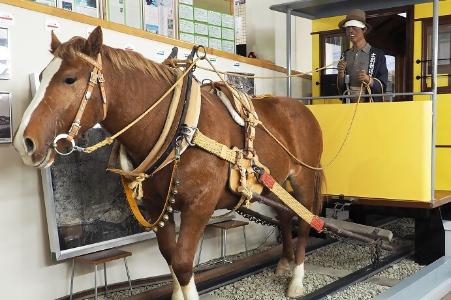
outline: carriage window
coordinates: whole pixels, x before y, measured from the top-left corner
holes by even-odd
[[[396,60],[395,56],[387,55],[385,55],[386,59],[386,63],[388,71],[388,81],[387,83],[386,92],[395,92],[395,84],[396,64]]]
[[[333,63],[335,64],[325,70],[325,75],[337,74],[336,63],[341,57],[345,47],[345,39],[343,34],[335,34],[333,35],[325,36],[324,41],[322,46],[323,48],[323,56],[322,54],[323,59],[322,66],[326,66]]]
[[[441,18],[439,27],[438,46],[438,69],[437,67],[438,78],[437,82],[438,92],[443,93],[447,93],[451,92],[451,18]],[[424,31],[425,35],[423,39],[423,57],[422,61],[423,65],[422,72],[422,90],[425,91],[430,90],[432,85],[431,80],[432,65],[431,61],[432,57],[432,27],[431,22],[427,22],[424,27],[426,27]]]
[[[320,66],[330,66],[321,72],[320,87],[320,92],[321,96],[337,95],[338,91],[336,84],[336,80],[337,72],[336,66],[342,55],[345,49],[347,49],[345,34],[341,31],[336,32],[332,33],[321,34],[320,39],[321,55]]]

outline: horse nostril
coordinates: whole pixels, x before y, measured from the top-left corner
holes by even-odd
[[[34,152],[35,148],[35,146],[33,140],[29,138],[25,138],[25,144],[27,152],[27,154],[32,154]]]

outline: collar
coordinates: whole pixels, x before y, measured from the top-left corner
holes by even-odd
[[[358,49],[354,47],[352,47],[352,51],[356,52],[358,51],[362,51],[368,54],[369,54],[371,49],[371,45],[367,42],[363,48],[359,49]]]

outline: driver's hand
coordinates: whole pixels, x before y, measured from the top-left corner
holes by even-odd
[[[344,73],[346,69],[347,62],[344,60],[340,60],[338,63],[337,68],[339,72]]]
[[[365,70],[362,70],[358,73],[357,78],[358,80],[367,84],[370,84],[371,81],[371,77],[367,74]]]

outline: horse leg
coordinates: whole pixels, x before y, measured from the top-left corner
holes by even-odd
[[[174,300],[184,300],[183,294],[181,290],[181,287],[176,277],[172,267],[172,261],[174,250],[176,247],[176,237],[175,224],[174,219],[172,214],[169,215],[169,220],[165,222],[165,226],[159,229],[156,234],[158,245],[160,252],[167,263],[171,273],[173,280],[173,291],[171,299]],[[152,203],[149,208],[148,210],[150,214],[151,220],[157,219],[161,210],[161,207]],[[153,199],[155,199],[159,196],[153,195]]]
[[[294,252],[292,238],[292,221],[293,215],[287,212],[277,211],[279,220],[280,227],[282,238],[282,242],[283,248],[282,257],[279,261],[276,268],[275,273],[277,276],[281,276],[291,272],[294,261]]]
[[[166,223],[166,225],[157,232],[157,238],[159,249],[162,255],[166,261],[171,272],[173,280],[173,290],[171,300],[184,300],[184,297],[181,288],[180,284],[173,270],[172,265],[172,260],[174,251],[176,247],[176,238],[175,225],[174,220],[172,214],[169,219]]]
[[[213,211],[213,207],[210,212],[199,214],[194,208],[182,211],[181,218],[181,225],[176,248],[173,255],[172,266],[179,283],[185,300],[198,300],[199,298],[193,275],[193,263],[198,243],[202,235],[202,233]]]
[[[296,298],[302,296],[304,292],[303,281],[305,273],[304,269],[305,249],[307,244],[310,227],[306,222],[301,220],[299,225],[298,236],[295,261],[295,265],[292,272],[292,277],[288,289],[287,296],[292,298]]]
[[[310,226],[303,220],[299,220],[298,234],[295,257],[295,265],[292,274],[292,278],[289,284],[287,295],[288,297],[295,298],[302,296],[304,292],[303,281],[305,273],[304,268],[305,250],[309,236]],[[314,205],[315,197],[315,173],[309,170],[304,170],[301,174],[289,176],[290,182],[293,188],[295,196],[298,201],[302,199],[302,202],[305,207],[311,211],[317,205]],[[298,185],[302,182],[302,186]]]

